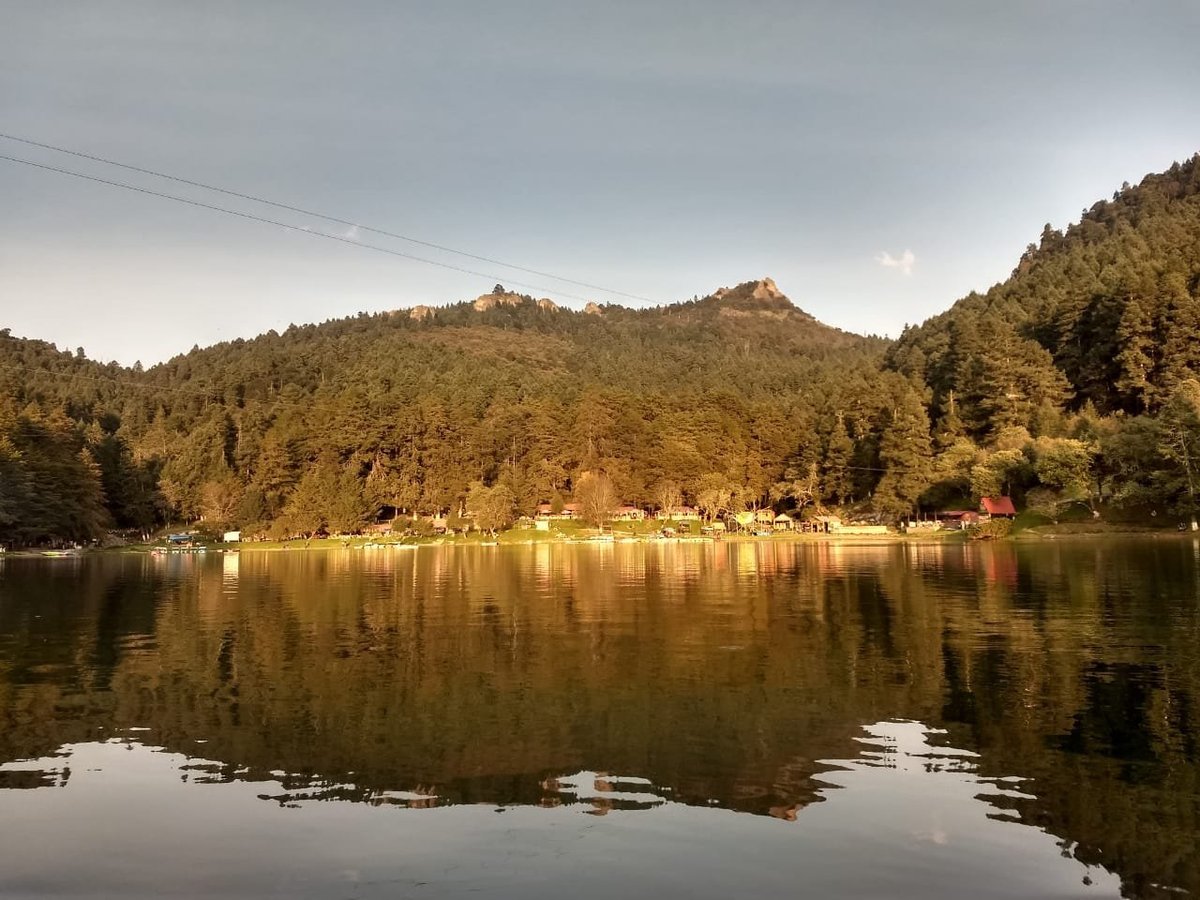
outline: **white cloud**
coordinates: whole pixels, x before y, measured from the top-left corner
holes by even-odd
[[[346,230],[342,235],[344,239],[356,241],[359,239],[359,226],[355,224]]]
[[[892,256],[889,252],[885,251],[875,258],[878,263],[887,268],[894,268],[899,269],[902,274],[906,276],[911,275],[917,259],[911,250],[906,249],[901,256],[897,257]]]

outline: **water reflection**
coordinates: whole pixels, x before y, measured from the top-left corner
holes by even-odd
[[[38,561],[11,559],[0,570],[0,762],[0,825],[7,835],[11,800],[59,793],[24,788],[108,784],[115,798],[131,788],[105,763],[90,771],[92,754],[123,754],[131,771],[171,759],[173,784],[246,791],[275,809],[343,809],[339,804],[450,815],[451,809],[501,809],[540,848],[547,819],[525,819],[533,812],[586,813],[589,821],[637,811],[656,823],[643,851],[701,828],[714,855],[755,852],[761,869],[790,866],[795,844],[754,851],[740,830],[795,822],[806,847],[832,827],[844,842],[824,848],[843,868],[856,860],[881,878],[879,846],[928,845],[917,867],[934,886],[943,871],[964,871],[963,854],[994,860],[998,881],[1031,887],[983,845],[1049,847],[1062,866],[1036,870],[1048,883],[1026,895],[1064,894],[1098,896],[1107,870],[1118,874],[1126,896],[1153,897],[1200,886],[1196,704],[1200,699],[1196,544],[1186,539],[1014,546],[764,544],[436,549]],[[30,834],[59,826],[40,801],[25,800]],[[894,719],[922,722],[947,733],[914,732]],[[73,800],[55,807],[57,816],[83,815]],[[747,884],[769,886],[768,874],[746,871]],[[921,879],[886,871],[915,891]],[[0,873],[14,853],[0,840]]]
[[[397,790],[359,794],[354,786],[314,782],[277,772],[261,780],[221,763],[193,759],[128,738],[64,746],[59,757],[2,767],[5,774],[80,771],[74,780],[56,779],[63,792],[42,792],[5,808],[15,841],[4,848],[0,887],[36,894],[73,894],[94,889],[98,871],[105,873],[105,890],[128,897],[159,895],[166,877],[173,893],[270,896],[390,896],[409,888],[431,896],[455,896],[475,888],[500,896],[641,895],[652,884],[656,896],[721,897],[797,892],[824,897],[1073,897],[1118,897],[1118,878],[1072,860],[1061,844],[1040,830],[1012,827],[996,821],[980,791],[996,796],[1023,797],[1013,785],[981,779],[968,752],[929,744],[929,731],[917,723],[882,722],[866,728],[865,752],[837,763],[821,793],[829,800],[797,817],[795,808],[780,816],[794,825],[722,811],[715,799],[701,808],[686,808],[645,778],[586,772],[546,779],[538,806],[437,807],[436,797]],[[71,815],[50,829],[48,823],[65,809]],[[112,823],[119,823],[123,838],[112,838]],[[104,864],[119,852],[120,869]],[[604,824],[584,822],[588,817],[606,817]],[[604,876],[580,879],[590,869]]]

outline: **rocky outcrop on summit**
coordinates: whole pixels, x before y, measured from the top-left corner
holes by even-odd
[[[787,296],[779,290],[773,279],[766,277],[759,280],[743,283],[731,288],[721,288],[697,303],[701,309],[714,309],[718,315],[724,318],[755,317],[783,320],[794,319],[817,322],[813,317],[796,307]]]
[[[500,307],[518,307],[527,302],[527,298],[517,294],[509,293],[492,293],[482,295],[475,300],[473,304],[474,309],[481,312]]]

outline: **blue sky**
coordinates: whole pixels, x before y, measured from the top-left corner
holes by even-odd
[[[0,130],[322,211],[343,218],[668,303],[768,274],[801,307],[834,326],[890,335],[1005,277],[1046,221],[1062,227],[1097,200],[1200,149],[1200,69],[1193,36],[1200,32],[1200,3],[1045,0],[1038,2],[666,2],[226,3],[114,2],[8,5],[0,35]],[[216,341],[359,312],[474,298],[497,281],[537,284],[530,292],[580,306],[573,293],[603,302],[620,298],[437,253],[436,258],[488,273],[469,276],[0,161],[0,328],[86,350],[93,358],[151,362]],[[1,140],[0,152],[274,216],[275,212]]]

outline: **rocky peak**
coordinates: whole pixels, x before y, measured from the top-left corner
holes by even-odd
[[[778,288],[773,279],[766,277],[759,280],[743,283],[731,288],[720,288],[711,295],[710,301],[720,308],[721,313],[727,315],[745,315],[757,313],[772,313],[776,315],[786,315],[796,309],[788,298]]]
[[[474,301],[473,306],[476,311],[484,311],[502,306],[507,307],[517,307],[525,303],[525,298],[517,294],[506,292],[504,293],[493,293],[482,295]]]
[[[751,293],[752,298],[763,300],[770,299],[788,299],[778,289],[774,281],[769,277],[766,277],[754,283]]]

